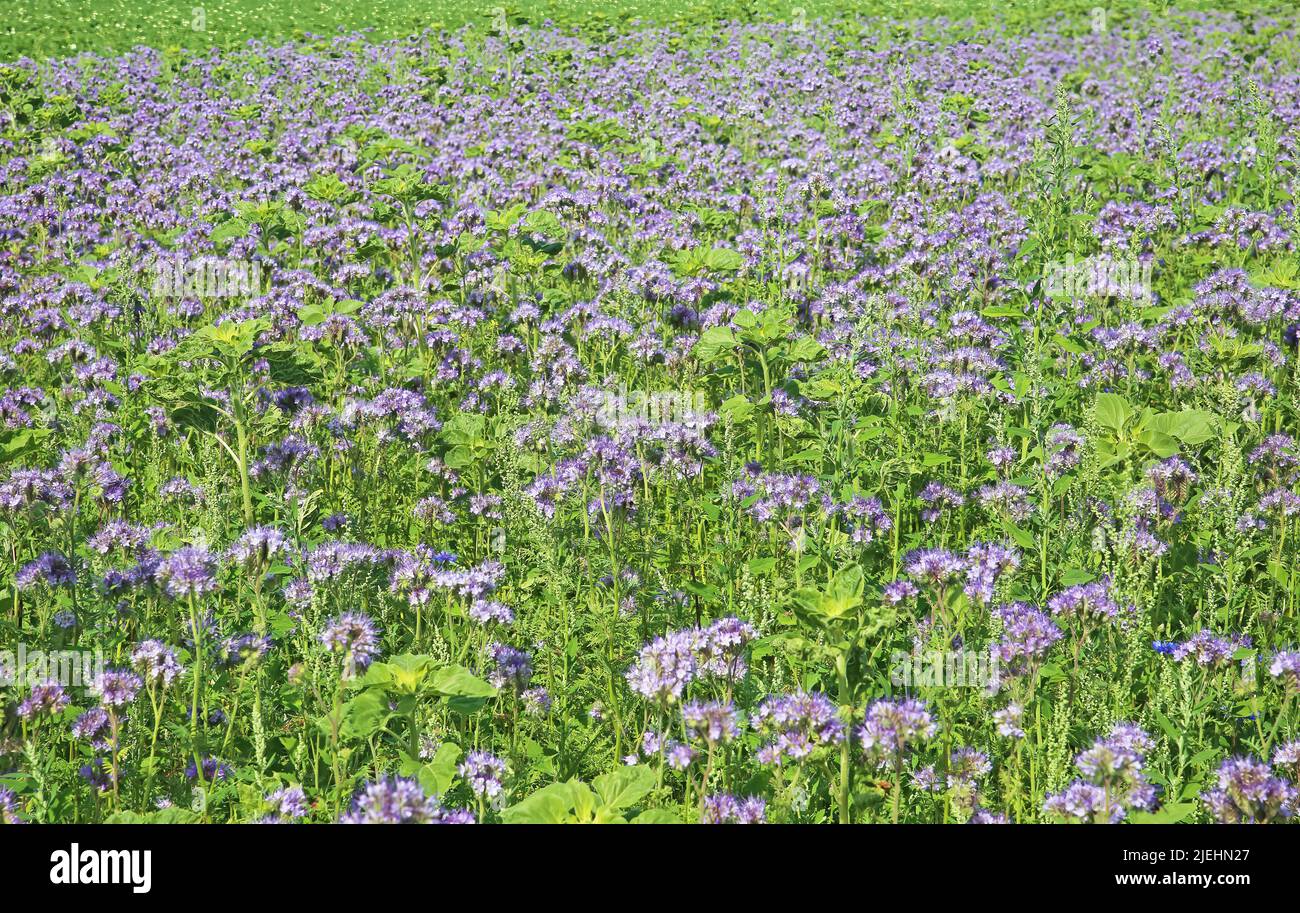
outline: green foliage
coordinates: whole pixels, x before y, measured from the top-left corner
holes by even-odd
[[[550,784],[502,812],[502,821],[513,824],[627,824],[631,813],[633,823],[672,823],[672,815],[664,810],[648,810],[635,815],[634,808],[654,787],[654,772],[646,766],[636,765],[622,768],[595,778],[590,785],[574,780]]]

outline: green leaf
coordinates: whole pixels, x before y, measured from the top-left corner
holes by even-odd
[[[629,808],[650,792],[655,787],[655,776],[652,770],[645,765],[623,766],[616,771],[596,777],[592,784],[603,808],[618,810]]]
[[[503,822],[509,824],[559,824],[567,822],[573,803],[571,785],[567,783],[555,783],[542,788],[518,803],[503,810],[501,816]]]
[[[440,745],[433,759],[419,770],[417,779],[425,793],[434,796],[441,796],[449,789],[457,773],[457,764],[461,755],[461,748],[453,743],[445,742]]]
[[[672,809],[664,808],[653,808],[642,812],[633,819],[631,823],[636,824],[683,824],[680,815]]]
[[[346,703],[343,708],[343,720],[340,732],[343,736],[363,740],[367,739],[381,729],[390,715],[385,697],[380,689],[368,689]]]
[[[792,342],[788,350],[787,356],[790,361],[812,362],[822,357],[825,352],[824,348],[817,340],[810,336],[802,336]]]
[[[706,253],[703,258],[704,265],[709,269],[717,271],[732,272],[737,271],[743,266],[744,262],[742,255],[733,250],[722,248],[713,248]]]
[[[1081,355],[1086,352],[1085,347],[1065,336],[1057,336],[1054,341],[1059,348],[1070,354]]]
[[[431,687],[440,694],[447,697],[474,698],[491,698],[497,694],[497,689],[487,682],[475,676],[462,666],[450,665],[436,670],[430,677],[429,682]]]
[[[793,595],[796,612],[807,621],[816,625],[824,625],[844,617],[861,604],[865,585],[863,573],[860,566],[852,565],[836,573],[824,591],[806,587],[796,590]]]
[[[1180,447],[1179,441],[1175,438],[1159,431],[1149,429],[1138,437],[1139,441],[1159,457],[1167,458],[1177,453]]]
[[[425,681],[434,662],[432,657],[425,655],[401,654],[386,661],[373,663],[359,682],[366,687],[374,687],[401,694],[413,695],[419,692]]]
[[[1061,574],[1061,585],[1067,587],[1090,582],[1095,579],[1095,575],[1081,569],[1070,569]]]
[[[472,444],[484,438],[486,427],[486,416],[476,413],[458,413],[446,422],[442,433],[444,438],[451,444]]]
[[[703,363],[709,363],[729,355],[737,343],[734,333],[729,326],[719,326],[710,328],[704,332],[696,343],[694,349],[697,358]]]
[[[236,218],[228,221],[214,228],[210,234],[209,239],[213,245],[220,245],[228,241],[246,237],[251,229],[251,225],[243,219]]]
[[[725,401],[719,409],[719,413],[724,416],[729,416],[738,424],[744,421],[752,415],[755,409],[753,403],[746,397],[742,395],[736,395]]]
[[[1035,545],[1035,540],[1032,533],[1016,525],[1009,522],[1004,522],[1003,527],[1005,532],[1012,537],[1015,542],[1022,548],[1027,549],[1032,549]]]
[[[1181,737],[1179,731],[1168,718],[1161,712],[1157,710],[1153,712],[1155,720],[1160,728],[1170,740],[1176,744],[1181,743]]]
[[[1204,410],[1189,409],[1178,412],[1162,413],[1155,415],[1147,425],[1150,429],[1175,438],[1183,444],[1189,446],[1194,446],[1213,439],[1217,436],[1219,420],[1215,414]]]
[[[1173,824],[1181,822],[1194,813],[1198,804],[1194,802],[1180,802],[1167,805],[1154,812],[1134,812],[1130,814],[1130,821],[1134,824]]]
[[[303,189],[308,196],[315,200],[333,203],[339,205],[351,202],[358,198],[359,194],[345,183],[335,173],[317,174],[306,182]]]
[[[865,585],[863,571],[859,565],[852,565],[835,574],[827,590],[828,604],[832,611],[838,615],[843,614],[861,604]]]
[[[1094,407],[1094,412],[1097,422],[1103,426],[1115,432],[1121,431],[1127,424],[1133,413],[1132,408],[1123,397],[1112,393],[1101,393],[1097,395]]]
[[[443,460],[444,464],[451,469],[463,469],[474,465],[478,462],[471,447],[461,445],[457,445],[448,450]]]
[[[199,815],[187,809],[175,806],[149,813],[142,813],[130,811],[122,811],[114,814],[105,819],[105,823],[110,824],[193,824],[199,821]]]
[[[716,600],[719,596],[719,592],[717,588],[711,585],[706,584],[691,580],[682,581],[682,586],[685,591],[706,601]]]

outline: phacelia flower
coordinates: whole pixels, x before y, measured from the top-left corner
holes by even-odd
[[[913,699],[900,699],[896,700],[880,699],[867,708],[865,721],[858,731],[863,748],[869,759],[881,764],[896,764],[909,747],[932,736],[937,728],[924,702]]]

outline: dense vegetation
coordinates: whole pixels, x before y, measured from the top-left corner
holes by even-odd
[[[179,49],[159,24],[150,47],[33,61],[19,32],[0,72],[0,375],[0,821],[202,820],[787,822],[1286,821],[1294,812],[1300,761],[1297,587],[1300,36],[1293,14],[1073,11],[1067,16],[896,20],[765,13],[745,21],[542,23],[525,15],[376,34]],[[80,656],[89,670],[38,669],[34,656]]]

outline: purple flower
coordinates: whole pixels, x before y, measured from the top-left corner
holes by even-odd
[[[899,604],[918,595],[919,589],[911,581],[903,580],[896,580],[884,586],[882,594],[885,601],[894,605]]]
[[[683,743],[670,742],[665,752],[666,763],[675,770],[685,770],[694,760],[696,753],[692,747]]]
[[[957,781],[975,781],[991,772],[992,766],[987,753],[968,747],[961,747],[954,751],[950,759],[948,775],[950,783]]]
[[[17,587],[21,590],[29,589],[41,583],[53,588],[75,586],[77,579],[77,574],[67,559],[60,552],[50,551],[42,554],[35,560],[21,567],[16,574],[15,580]]]
[[[27,823],[20,815],[21,805],[17,795],[8,788],[0,787],[0,824],[10,825]]]
[[[1003,514],[1015,522],[1022,522],[1034,514],[1035,506],[1030,502],[1028,490],[1009,481],[1002,480],[996,483],[981,487],[977,494],[981,506],[992,513]]]
[[[257,572],[263,571],[274,557],[285,554],[289,549],[289,542],[281,531],[273,527],[263,526],[249,529],[230,546],[228,553],[230,557]]]
[[[107,712],[100,707],[93,707],[80,714],[72,725],[71,730],[74,738],[87,741],[94,741],[101,737],[109,726],[110,722]]]
[[[268,653],[272,645],[271,637],[254,633],[246,633],[228,638],[222,645],[225,662],[231,665],[238,665],[257,661]]]
[[[999,662],[1008,667],[1012,674],[1032,674],[1053,646],[1063,635],[1060,629],[1047,614],[1025,603],[1016,602],[1000,606],[995,610],[994,615],[1002,624],[1002,636],[995,648]]]
[[[927,765],[911,772],[910,779],[913,787],[919,791],[929,793],[937,793],[942,792],[945,786],[943,779],[936,771],[934,765]]]
[[[336,616],[327,622],[319,639],[329,652],[344,655],[347,674],[354,669],[365,669],[380,652],[378,631],[370,618],[362,613],[350,612]]]
[[[696,647],[698,636],[694,630],[674,632],[659,638],[642,648],[637,661],[625,675],[633,691],[649,699],[662,703],[669,703],[680,698],[685,688],[696,676],[698,665]]]
[[[1077,618],[1086,623],[1099,620],[1104,621],[1112,621],[1119,617],[1122,610],[1110,596],[1110,578],[1106,577],[1097,581],[1071,586],[1049,598],[1047,605],[1052,614],[1064,618]]]
[[[473,816],[464,811],[446,809],[433,797],[426,797],[415,780],[402,778],[386,778],[367,784],[355,797],[351,809],[340,818],[340,822],[346,824],[457,824],[474,823]]]
[[[943,516],[944,510],[959,508],[966,503],[965,497],[959,492],[938,482],[929,482],[918,495],[919,499],[928,506],[920,514],[926,523],[933,523]]]
[[[492,665],[488,675],[489,682],[497,689],[511,688],[517,692],[521,692],[527,688],[533,673],[531,658],[527,652],[499,643],[493,643],[487,649],[487,656]]]
[[[1146,732],[1130,722],[1116,724],[1107,738],[1096,740],[1092,747],[1078,754],[1074,762],[1084,778],[1074,782],[1063,792],[1049,796],[1043,806],[1046,813],[1090,823],[1117,823],[1126,817],[1129,810],[1148,810],[1155,805],[1156,790],[1146,779],[1144,774],[1145,754],[1154,747],[1154,742]]]
[[[30,721],[40,716],[53,715],[58,712],[70,702],[60,683],[48,681],[34,686],[28,696],[20,705],[18,709],[18,714],[21,719]]]
[[[1273,766],[1289,773],[1292,779],[1300,778],[1300,739],[1291,741],[1280,746],[1275,750],[1272,762]]]
[[[209,782],[226,779],[233,771],[229,765],[215,758],[210,757],[202,759],[201,768],[202,781]],[[188,763],[185,773],[186,778],[193,780],[200,778],[200,766],[193,759]]]
[[[942,549],[923,549],[908,553],[904,558],[904,568],[906,573],[919,582],[937,586],[945,586],[966,570],[967,565],[965,560],[952,552]]]
[[[699,674],[703,677],[710,676],[729,681],[736,681],[745,674],[744,647],[756,637],[757,633],[751,625],[735,617],[723,617],[700,631],[701,637],[696,643],[699,665]]]
[[[514,620],[514,614],[511,608],[499,602],[481,599],[473,602],[468,611],[469,617],[481,626],[494,622],[504,625],[511,625]]]
[[[90,686],[91,692],[100,698],[101,704],[106,707],[123,707],[134,701],[143,683],[140,677],[131,671],[109,669],[100,673],[92,682]]]
[[[283,819],[296,819],[306,817],[311,811],[304,790],[300,787],[294,786],[280,789],[266,796],[264,801],[273,807],[276,815]]]
[[[140,643],[133,651],[131,657],[132,664],[148,683],[156,684],[160,682],[165,686],[169,686],[184,671],[173,650],[158,640],[147,640]]]
[[[995,711],[993,716],[996,723],[998,733],[1004,737],[1016,739],[1022,738],[1026,735],[1020,724],[1023,716],[1023,708],[1018,704],[1013,703],[1002,709]]]
[[[835,706],[823,693],[798,691],[794,693],[769,697],[762,702],[753,715],[750,725],[768,740],[759,751],[760,762],[766,764],[780,764],[784,757],[801,764],[819,747],[837,745],[844,740],[844,725]]]
[[[1280,679],[1281,683],[1291,692],[1300,692],[1300,651],[1278,651],[1274,656],[1269,668],[1269,672],[1272,677]]]
[[[913,699],[880,699],[867,708],[865,721],[858,731],[863,749],[869,759],[880,765],[896,765],[909,747],[932,736],[937,728],[924,702]]]
[[[460,775],[464,778],[474,795],[481,800],[493,800],[503,792],[502,782],[506,773],[505,761],[492,754],[484,751],[470,751],[458,768]]]
[[[552,705],[552,698],[546,688],[536,687],[524,691],[520,696],[527,714],[536,717],[544,717],[549,713]]]
[[[1049,795],[1044,802],[1043,809],[1045,813],[1090,823],[1117,823],[1124,818],[1125,811],[1123,806],[1110,800],[1103,787],[1081,781],[1075,781],[1062,792]]]
[[[692,737],[713,745],[728,743],[739,735],[741,728],[741,720],[733,704],[720,702],[704,703],[685,703],[681,709],[683,724]]]
[[[1235,757],[1224,761],[1218,771],[1218,787],[1203,793],[1201,797],[1211,812],[1220,823],[1267,823],[1278,818],[1291,818],[1296,812],[1297,790],[1293,783],[1274,775],[1268,764],[1251,758]]]
[[[728,794],[708,795],[703,801],[702,824],[761,824],[766,822],[766,801],[759,797],[748,797],[740,799]]]
[[[167,593],[174,598],[195,598],[213,591],[217,588],[216,574],[217,568],[216,560],[206,548],[195,546],[187,546],[176,550],[163,560],[157,571],[157,579]]]
[[[993,600],[995,585],[1001,576],[1018,568],[1020,563],[1020,555],[1016,549],[997,544],[976,543],[969,548],[966,555],[967,569],[964,591],[966,595],[979,604],[986,605]]]
[[[1203,668],[1221,669],[1230,665],[1238,648],[1249,645],[1249,640],[1236,638],[1231,639],[1220,636],[1209,630],[1202,630],[1187,641],[1174,647],[1171,654],[1176,661],[1190,659],[1197,665]]]
[[[95,757],[89,763],[82,765],[79,769],[79,775],[99,792],[106,792],[112,789],[114,780],[114,772],[111,765],[106,764],[103,758]],[[116,774],[119,781],[121,776],[120,769]]]

